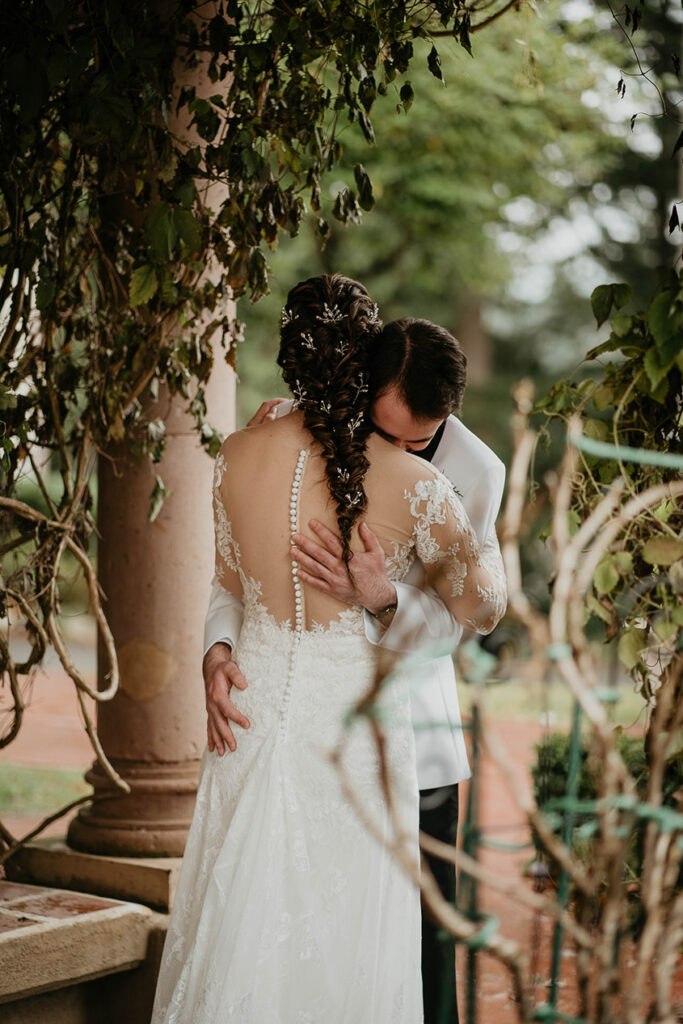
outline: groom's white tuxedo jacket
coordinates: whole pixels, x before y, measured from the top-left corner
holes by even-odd
[[[421,665],[411,677],[412,718],[415,731],[419,788],[424,789],[445,786],[468,778],[470,773],[461,722],[453,661],[450,655],[432,658]],[[494,526],[503,493],[505,469],[500,459],[456,417],[449,416],[441,440],[431,461],[453,484],[460,497],[481,545],[497,544]],[[365,629],[368,640],[373,644],[404,653],[446,641],[455,649],[464,629],[453,617],[432,589],[422,589],[424,571],[421,563],[415,562],[404,581],[396,584],[397,610],[389,627],[384,629],[370,613],[365,612]],[[233,646],[241,628],[242,605],[213,579],[205,628],[205,651],[221,640]]]

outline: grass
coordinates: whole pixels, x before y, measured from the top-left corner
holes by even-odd
[[[526,682],[515,679],[488,683],[483,688],[483,708],[493,718],[532,720],[547,724],[552,728],[569,728],[573,709],[573,698],[567,687],[559,682],[544,683],[540,681]],[[627,685],[622,684],[616,689],[620,699],[605,706],[610,721],[627,729],[634,727],[644,729],[646,724],[645,705],[642,697]],[[457,687],[462,712],[468,714],[476,695],[476,687],[462,684]]]
[[[49,768],[20,765],[4,762],[0,762],[0,814],[10,814],[20,816],[29,816],[49,813],[90,791],[89,785],[85,782],[82,771],[78,769]]]

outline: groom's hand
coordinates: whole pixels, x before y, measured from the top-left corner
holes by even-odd
[[[233,752],[236,748],[236,742],[230,723],[234,723],[245,729],[250,728],[250,722],[235,706],[230,699],[229,694],[233,686],[243,691],[247,686],[247,682],[232,658],[232,652],[227,644],[220,642],[213,645],[204,657],[202,665],[206,697],[208,748],[211,753],[215,748],[221,756],[225,753],[226,746]]]
[[[298,576],[305,583],[349,605],[360,605],[372,613],[379,611],[396,601],[396,588],[386,575],[385,554],[375,534],[364,522],[360,525],[359,534],[364,546],[365,551],[353,553],[351,561],[352,579],[342,558],[342,544],[337,535],[316,520],[310,520],[309,526],[319,539],[318,543],[300,534],[294,534],[291,554],[298,564]]]

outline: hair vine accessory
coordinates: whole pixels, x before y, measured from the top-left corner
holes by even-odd
[[[364,413],[360,412],[348,422],[347,427],[348,431],[353,439],[355,432],[359,427],[362,423],[364,419]]]
[[[344,319],[345,314],[342,314],[337,304],[331,307],[326,302],[323,306],[323,313],[316,315],[316,320],[325,323],[337,323]]]
[[[291,390],[297,405],[301,405],[306,400],[307,394],[299,379],[297,378]]]
[[[356,392],[356,401],[362,395],[368,393],[368,386],[365,374],[361,372],[356,380],[352,384]]]
[[[309,332],[304,332],[301,336],[302,346],[310,350],[314,351],[316,347],[314,342],[313,337]]]
[[[281,326],[285,326],[291,323],[298,318],[297,314],[293,313],[288,307],[284,307],[282,311],[281,316],[280,322]]]

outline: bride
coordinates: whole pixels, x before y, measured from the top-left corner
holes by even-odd
[[[362,612],[298,581],[291,535],[306,532],[313,517],[339,534],[351,572],[360,521],[367,521],[382,543],[392,579],[401,580],[418,557],[444,602],[460,621],[481,629],[496,617],[495,581],[481,558],[478,543],[449,481],[425,461],[398,449],[371,431],[366,366],[379,325],[376,307],[360,284],[337,275],[312,278],[294,288],[282,313],[279,363],[299,408],[291,415],[230,435],[216,459],[214,493],[217,578],[243,604],[244,618],[233,656],[249,685],[235,698],[249,723],[231,754],[205,750],[196,807],[163,954],[152,1024],[418,1024],[423,1020],[420,972],[420,892],[388,849],[402,841],[413,858],[418,858],[418,792],[407,680],[398,674],[383,688],[370,716],[353,713],[374,680],[376,651],[365,638]],[[391,814],[384,795],[376,739],[378,721],[392,803]],[[334,764],[330,753],[339,747],[342,756]]]

